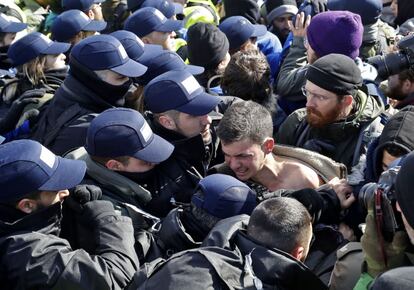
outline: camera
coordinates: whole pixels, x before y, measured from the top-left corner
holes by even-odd
[[[398,52],[389,53],[385,55],[378,55],[370,58],[366,61],[377,69],[378,74],[377,79],[380,81],[387,79],[391,75],[397,74],[404,70],[409,68],[414,69],[414,35],[410,35],[403,38],[398,42],[398,46],[399,50]]]
[[[367,211],[372,204],[377,225],[377,230],[382,231],[378,234],[381,234],[385,241],[391,242],[395,232],[405,229],[404,227],[400,213],[396,209],[395,180],[401,166],[396,166],[383,172],[380,177],[378,183],[368,183],[361,188],[358,198],[360,206]],[[371,201],[374,200],[374,203]]]

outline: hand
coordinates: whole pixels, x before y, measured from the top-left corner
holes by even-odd
[[[405,254],[405,250],[409,244],[408,235],[403,231],[395,232],[392,242],[387,242],[382,239],[382,241],[387,261],[387,265],[385,263],[380,244],[381,241],[377,231],[374,209],[374,201],[372,200],[367,214],[365,231],[361,239],[361,244],[363,249],[365,261],[367,265],[367,271],[370,276],[375,277],[381,273],[390,269],[404,265],[403,264]]]
[[[295,24],[293,25],[292,21],[290,21],[288,22],[289,28],[292,33],[294,37],[305,37],[306,35],[306,30],[309,25],[311,20],[311,16],[309,15],[305,17],[305,14],[302,12],[296,15]]]
[[[33,98],[26,97],[22,98],[19,98],[14,101],[13,102],[9,110],[4,118],[0,120],[0,133],[3,134],[13,130],[22,115],[22,113],[25,107],[29,104],[35,104],[39,102],[38,98]]]
[[[328,10],[327,5],[327,0],[308,0],[308,2],[312,4],[315,14],[315,15],[319,13],[324,12]]]
[[[328,183],[332,188],[335,192],[340,202],[341,208],[342,209],[346,209],[350,207],[355,200],[355,196],[352,193],[352,188],[348,183],[346,179],[340,179],[336,177],[331,180]]]
[[[102,192],[100,188],[94,185],[92,185],[82,184],[75,187],[68,198],[66,200],[67,203],[70,208],[75,211],[79,213],[83,211],[83,205],[90,201],[99,200],[100,200],[102,196]]]

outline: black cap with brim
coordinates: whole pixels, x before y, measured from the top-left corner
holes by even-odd
[[[37,190],[44,191],[56,191],[73,188],[80,183],[83,179],[85,175],[86,169],[86,164],[84,161],[67,159],[60,157],[56,156],[58,164],[56,169],[52,176],[43,184]]]

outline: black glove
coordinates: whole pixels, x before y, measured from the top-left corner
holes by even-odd
[[[327,0],[308,0],[308,2],[312,4],[315,14],[315,15],[319,13],[324,12],[328,10],[327,5]]]
[[[320,217],[324,206],[324,202],[322,197],[321,196],[316,190],[308,188],[304,189],[295,191],[293,191],[287,196],[294,198],[303,204],[308,211],[312,218],[313,222],[314,223],[319,222],[318,221]]]
[[[8,132],[14,129],[21,116],[24,109],[28,104],[34,104],[39,102],[38,98],[33,97],[35,98],[30,97],[30,98],[26,96],[25,98],[20,98],[15,100],[12,104],[6,115],[3,119],[0,120],[0,134],[3,134]],[[38,111],[36,109],[37,113],[36,116],[38,115]],[[32,114],[31,117],[33,117]]]
[[[327,141],[318,139],[311,139],[307,141],[304,143],[303,148],[319,153],[324,155],[327,154],[334,152],[336,148],[335,146]]]
[[[70,208],[76,212],[81,213],[84,209],[83,205],[87,203],[88,202],[96,200],[100,200],[102,196],[102,192],[100,188],[94,185],[83,184],[77,186],[72,190],[70,195],[66,200],[67,204]]]

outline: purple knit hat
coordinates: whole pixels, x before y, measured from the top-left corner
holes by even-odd
[[[312,20],[307,30],[307,39],[310,46],[314,50],[319,58],[332,53],[337,53],[342,54],[354,59],[359,55],[359,49],[362,43],[363,29],[361,18],[359,15],[348,11],[327,11],[316,15]]]

